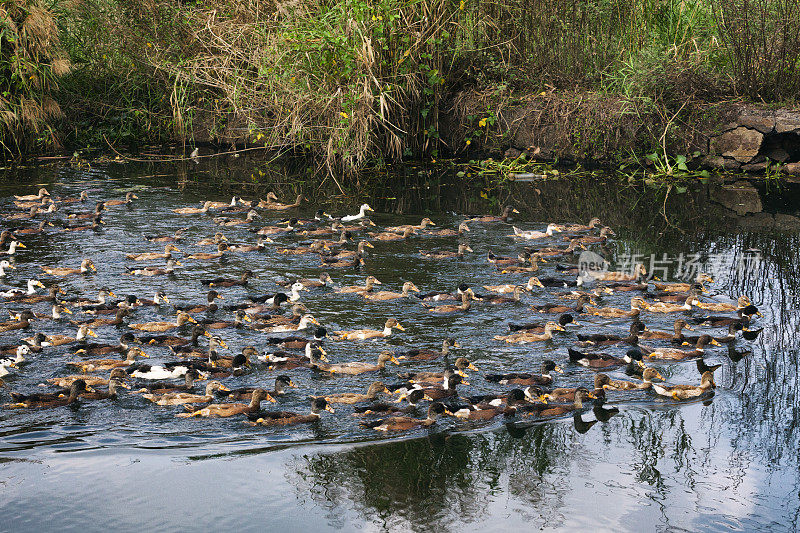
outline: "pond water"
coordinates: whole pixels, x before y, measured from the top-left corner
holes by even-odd
[[[193,244],[219,230],[208,215],[176,216],[170,210],[241,194],[252,199],[272,190],[288,203],[301,191],[310,201],[295,213],[310,217],[319,206],[337,215],[354,213],[363,200],[377,210],[370,218],[380,227],[432,218],[439,228],[455,228],[466,214],[496,212],[506,203],[519,209],[513,224],[542,231],[548,222],[584,223],[596,215],[615,230],[617,237],[594,249],[616,265],[640,259],[668,280],[679,280],[689,261],[714,275],[710,297],[748,295],[763,314],[751,327],[764,329],[755,340],[708,348],[706,362],[718,364],[714,397],[692,402],[664,401],[649,393],[608,391],[608,402],[619,407],[619,414],[578,432],[571,416],[515,426],[502,418],[476,423],[445,418],[429,429],[386,435],[362,427],[344,404],[314,424],[284,428],[247,427],[241,419],[180,419],[181,407],[158,407],[125,390],[118,398],[50,410],[0,410],[0,470],[2,530],[28,531],[45,529],[159,531],[230,527],[240,530],[506,530],[512,528],[562,530],[582,527],[610,531],[738,530],[761,531],[795,530],[800,506],[798,379],[798,212],[800,195],[791,185],[759,184],[764,213],[739,217],[709,200],[720,183],[696,183],[684,193],[630,186],[598,177],[497,186],[476,177],[468,186],[446,171],[410,168],[360,197],[343,197],[334,181],[276,169],[258,162],[217,160],[199,165],[102,165],[90,168],[52,166],[7,172],[0,184],[0,213],[13,211],[13,194],[33,194],[43,185],[57,197],[73,197],[87,189],[91,201],[62,210],[90,210],[97,199],[119,199],[132,190],[140,197],[129,206],[109,208],[100,231],[57,232],[66,220],[63,211],[53,215],[54,229],[26,237],[3,284],[20,288],[29,277],[54,282],[39,266],[77,267],[83,257],[92,257],[98,273],[58,281],[68,296],[94,296],[101,287],[146,298],[163,289],[174,303],[205,303],[201,278],[236,276],[248,267],[257,275],[246,288],[224,288],[225,305],[279,290],[278,279],[317,276],[322,272],[317,256],[278,255],[274,248],[310,240],[295,234],[279,237],[262,252],[232,253],[226,261],[184,260],[173,277],[125,277],[125,253],[159,250],[142,237],[188,228],[179,247],[185,253],[209,251]],[[512,305],[475,304],[469,313],[446,317],[429,314],[415,298],[372,303],[323,288],[302,293],[302,302],[328,330],[379,328],[391,316],[406,328],[388,338],[362,342],[324,341],[332,362],[373,360],[381,350],[440,346],[444,337],[455,337],[461,345],[452,355],[468,357],[480,370],[468,371],[470,385],[458,387],[462,395],[504,391],[511,387],[486,382],[484,374],[502,371],[538,371],[544,359],[554,359],[566,372],[555,376],[559,387],[590,386],[595,373],[567,361],[576,331],[627,333],[629,320],[576,316],[581,325],[556,334],[552,341],[510,346],[492,338],[508,332],[507,322],[546,317],[530,310],[529,304],[560,302],[561,289],[536,290]],[[464,281],[483,294],[482,285],[525,282],[530,275],[498,273],[485,254],[516,255],[526,243],[513,240],[509,223],[470,223],[469,244],[474,251],[462,260],[433,261],[421,258],[418,249],[455,250],[458,239],[417,236],[402,242],[375,243],[362,269],[329,269],[336,285],[354,285],[373,274],[386,290],[397,290],[408,280],[424,291],[450,291]],[[288,372],[298,387],[279,400],[278,409],[308,411],[308,396],[366,389],[377,377],[394,384],[398,368],[390,364],[384,373],[334,377],[302,368]],[[71,374],[65,363],[76,358],[68,345],[28,356],[28,363],[6,377],[0,400],[10,401],[9,391],[37,391],[47,378]],[[75,329],[65,321],[36,320],[28,331],[2,333],[0,344],[12,344],[34,332],[73,334]],[[264,348],[264,335],[248,329],[219,331],[233,355],[249,344]],[[694,362],[655,365],[670,383],[700,383]],[[228,387],[271,386],[277,372],[261,368],[223,380]],[[170,306],[137,308],[128,322],[167,320],[175,314]],[[670,330],[675,315],[642,314],[650,329]],[[232,243],[255,243],[247,225],[223,229]],[[630,293],[621,292],[601,298],[602,305],[628,308]],[[124,329],[97,327],[100,342],[116,343]],[[166,348],[144,346],[154,362],[174,360]],[[407,369],[442,371],[443,361],[402,364]],[[286,215],[263,210],[254,227],[272,224]],[[21,303],[2,302],[3,314],[25,308]],[[3,228],[32,227],[28,221],[3,221]],[[560,275],[550,261],[536,275]],[[36,304],[34,311],[48,313],[48,304]],[[705,329],[720,336],[725,328]],[[563,243],[558,236],[543,243]]]

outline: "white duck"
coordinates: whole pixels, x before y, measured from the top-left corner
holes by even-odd
[[[18,289],[18,288],[8,290],[4,292],[0,292],[0,296],[4,298],[14,298],[22,296],[30,296],[36,294],[36,288],[46,288],[39,280],[29,279],[27,283],[27,290]]]
[[[515,226],[512,227],[514,232],[514,237],[522,238],[531,240],[543,238],[547,237],[552,236],[554,232],[561,232],[560,228],[555,224],[549,224],[547,227],[545,232],[537,231],[536,230],[526,231],[521,230]]]
[[[343,222],[350,222],[361,219],[365,217],[367,211],[375,211],[366,203],[361,205],[359,213],[356,215],[350,215],[342,217],[341,220]]]
[[[8,274],[5,271],[5,269],[15,269],[16,267],[12,265],[7,260],[3,260],[1,261],[0,262],[0,277],[4,277]]]

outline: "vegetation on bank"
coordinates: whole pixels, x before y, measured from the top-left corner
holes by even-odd
[[[528,98],[569,95],[568,102],[614,102],[630,120],[646,124],[636,139],[643,155],[657,152],[680,124],[680,118],[706,104],[737,98],[772,104],[792,103],[800,91],[800,3],[796,0],[551,0],[547,2],[454,0],[194,0],[0,0],[0,123],[4,155],[8,156],[65,145],[78,147],[131,145],[214,138],[224,143],[245,137],[249,143],[315,156],[334,173],[346,174],[387,162],[469,152],[497,134],[501,109]],[[576,120],[587,146],[603,135],[606,113],[602,105],[586,113],[559,103],[565,121]]]

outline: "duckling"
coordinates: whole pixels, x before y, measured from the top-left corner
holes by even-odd
[[[392,232],[370,233],[370,235],[373,239],[378,240],[384,242],[391,242],[403,240],[408,239],[412,235],[416,235],[416,232],[412,227],[407,228],[400,234]]]
[[[399,365],[399,361],[394,356],[391,352],[385,351],[379,354],[376,364],[364,362],[353,362],[333,364],[324,363],[315,358],[312,359],[312,368],[320,370],[325,372],[352,375],[358,375],[363,373],[383,370],[387,362],[391,362],[395,364]]]
[[[447,338],[442,341],[442,347],[441,351],[433,349],[419,348],[415,348],[399,353],[398,356],[411,361],[427,361],[447,357],[450,352],[450,347],[459,348],[461,347],[455,338]]]
[[[15,240],[10,242],[9,249],[4,251],[0,251],[0,255],[12,256],[16,253],[17,249],[23,249],[28,248],[24,244]]]
[[[228,249],[233,252],[240,253],[244,253],[264,250],[267,243],[271,243],[275,242],[268,238],[258,237],[256,245],[239,244],[241,245],[230,245]]]
[[[675,348],[658,348],[651,351],[648,355],[648,357],[661,360],[676,361],[699,357],[703,357],[704,353],[704,348],[709,344],[719,346],[718,342],[708,335],[701,335],[698,339],[694,350],[683,350]]]
[[[5,332],[29,328],[30,324],[30,320],[34,319],[35,317],[34,313],[29,310],[26,310],[18,315],[18,320],[14,320],[5,322],[0,324],[0,332]]]
[[[118,344],[92,343],[86,343],[82,344],[81,348],[76,351],[75,354],[100,355],[112,353],[127,353],[130,348],[132,343],[136,342],[136,339],[130,331],[122,334]]]
[[[255,276],[253,272],[248,269],[242,273],[239,279],[234,279],[222,277],[218,277],[213,279],[200,280],[202,285],[221,287],[247,286],[249,279]]]
[[[484,377],[487,381],[504,385],[510,384],[531,385],[551,385],[554,380],[551,373],[552,371],[563,373],[563,370],[551,360],[546,360],[543,362],[541,374],[530,373],[526,372],[518,372],[503,374],[488,374]]]
[[[50,196],[50,193],[44,188],[40,188],[37,195],[24,195],[20,196],[16,195],[14,196],[16,200],[21,201],[25,201],[42,200],[46,196]]]
[[[245,219],[221,217],[214,218],[214,222],[218,225],[227,227],[243,225],[252,223],[256,218],[262,218],[256,211],[252,209],[248,211]]]
[[[173,275],[174,273],[175,266],[183,266],[180,262],[172,258],[171,258],[166,261],[165,267],[149,266],[137,268],[131,267],[126,267],[126,273],[129,275],[138,275],[152,277],[150,276],[163,275]]]
[[[80,361],[70,361],[65,364],[76,367],[85,373],[109,370],[117,368],[129,367],[135,363],[137,357],[141,357],[148,358],[149,356],[143,352],[140,348],[134,347],[128,350],[126,354],[126,358],[121,360],[117,359],[100,359]]]
[[[465,222],[459,223],[458,230],[446,229],[429,231],[424,234],[430,236],[443,237],[461,236],[467,232],[471,232],[468,226]]]
[[[414,383],[432,383],[441,382],[446,376],[446,372],[409,372],[405,373],[398,373],[398,378]],[[455,360],[452,370],[457,374],[466,378],[465,370],[471,370],[476,371],[479,369],[465,357],[460,357]]]
[[[197,313],[208,312],[212,313],[218,310],[218,306],[215,302],[216,299],[226,299],[215,290],[210,290],[207,294],[207,304],[203,305],[201,304],[177,305],[173,305],[174,309],[183,311],[189,313]]]
[[[389,392],[384,383],[380,381],[375,381],[370,386],[365,394],[357,393],[342,393],[325,396],[326,401],[333,404],[338,403],[348,404],[350,405],[361,402],[375,400],[379,394]]]
[[[127,192],[124,200],[113,200],[105,202],[106,207],[113,207],[125,205],[129,207],[133,200],[138,199],[138,196],[132,192]]]
[[[234,403],[222,404],[211,404],[203,408],[192,412],[180,413],[175,416],[183,418],[198,417],[229,417],[241,414],[255,413],[260,411],[260,405],[262,401],[266,401],[275,403],[275,399],[264,389],[256,389],[252,394],[251,400],[249,404]]]
[[[239,329],[244,327],[244,322],[250,322],[253,320],[242,310],[234,312],[234,321],[225,321],[209,319],[200,322],[205,328],[213,330],[231,328]]]
[[[346,331],[334,331],[334,334],[339,336],[339,340],[364,340],[381,337],[389,337],[392,333],[392,329],[395,328],[401,331],[405,331],[405,328],[394,318],[389,318],[386,322],[383,330],[374,330],[366,329]]]
[[[523,239],[532,240],[540,239],[553,236],[554,232],[559,232],[562,230],[555,224],[549,224],[544,232],[534,230],[528,231],[524,231],[513,225],[512,227],[514,234],[509,236]]]
[[[701,383],[699,386],[685,385],[671,385],[660,383],[661,384],[652,383],[652,389],[659,395],[669,397],[675,400],[684,400],[696,398],[712,391],[716,386],[712,372],[708,371],[701,375]]]
[[[544,321],[533,321],[535,322],[523,323],[509,323],[509,330],[512,332],[522,332],[538,334],[544,333],[546,324]],[[568,313],[564,313],[558,317],[558,325],[565,326],[568,324],[572,324],[577,325],[577,323],[572,315]]]
[[[60,346],[77,342],[81,343],[85,341],[87,336],[97,338],[97,334],[86,325],[79,326],[75,337],[71,337],[66,335],[45,335],[38,333],[33,337],[23,339],[23,341],[34,347]]]
[[[202,252],[191,254],[184,256],[184,259],[209,260],[224,258],[223,257],[228,249],[227,243],[222,242],[217,245],[217,252],[213,253]]]
[[[182,327],[187,323],[197,323],[193,318],[183,311],[178,311],[175,322],[157,322],[159,321],[144,323],[129,324],[129,328],[141,331],[156,332],[162,332]]]
[[[362,286],[357,285],[353,286],[348,286],[342,287],[335,289],[335,292],[340,293],[360,293],[358,294],[368,293],[372,291],[374,285],[381,285],[382,283],[373,276],[368,276],[365,280],[365,284]]]
[[[352,222],[361,219],[363,219],[368,211],[375,211],[369,205],[365,203],[360,206],[359,213],[355,215],[350,215],[341,217],[341,222]]]
[[[500,294],[514,293],[519,286],[511,284],[504,284],[502,285],[485,285],[482,287],[488,291]],[[522,290],[531,291],[537,287],[544,288],[544,285],[540,282],[538,278],[534,276],[535,277],[530,277],[526,285],[522,286]]]
[[[461,293],[461,304],[458,305],[448,304],[432,307],[423,302],[423,306],[427,307],[428,312],[440,314],[452,314],[462,312],[468,312],[471,308],[471,301],[474,297],[474,293],[471,288],[469,288]]]
[[[107,391],[97,390],[81,393],[81,399],[90,400],[116,399],[118,395],[118,388],[130,389],[130,386],[123,380],[128,377],[124,370],[118,368],[114,368],[111,373],[107,385]]]
[[[695,299],[694,305],[703,310],[719,312],[734,312],[739,309],[744,308],[752,304],[751,300],[746,296],[742,295],[737,300],[737,304],[712,302],[714,303],[702,302]]]
[[[511,206],[505,206],[500,216],[487,215],[479,216],[474,217],[466,219],[465,222],[502,222],[506,223],[510,220],[511,214],[519,214],[518,210]]]
[[[184,392],[172,392],[160,394],[152,393],[143,393],[142,397],[158,405],[164,406],[179,405],[190,403],[209,403],[215,399],[214,393],[218,391],[229,391],[229,389],[216,380],[212,380],[207,383],[205,390],[205,394],[201,395]]]
[[[420,291],[413,282],[405,282],[400,293],[389,291],[380,291],[375,293],[369,292],[360,293],[365,299],[375,301],[385,301],[408,297],[410,291],[420,292]]]
[[[144,239],[154,243],[173,243],[180,242],[183,237],[183,233],[189,229],[187,228],[180,228],[171,235],[145,236],[144,235]]]
[[[531,342],[552,340],[552,331],[565,331],[564,327],[557,323],[549,320],[544,327],[544,333],[540,334],[521,332],[508,335],[499,335],[494,337],[495,340],[501,340],[511,344],[523,344]]]
[[[423,250],[419,250],[420,255],[427,258],[432,259],[439,260],[453,258],[463,258],[465,252],[474,252],[468,245],[464,244],[459,244],[457,252],[447,251],[430,252]]]
[[[85,380],[79,379],[74,381],[70,387],[67,396],[60,392],[48,394],[41,394],[23,395],[11,392],[14,403],[5,404],[5,408],[9,409],[24,408],[54,408],[73,404],[78,401],[80,394],[88,390]]]
[[[54,276],[63,277],[71,275],[88,273],[89,271],[96,272],[95,264],[89,259],[84,259],[81,263],[79,268],[54,268],[41,266],[41,268],[46,274]]]
[[[46,226],[53,226],[53,224],[47,220],[42,220],[36,228],[32,228],[22,229],[17,230],[17,233],[21,235],[33,235],[40,234],[44,232]]]
[[[276,412],[268,411],[248,415],[249,421],[244,422],[253,426],[259,425],[264,426],[282,426],[316,422],[321,418],[320,413],[324,410],[333,413],[335,412],[334,408],[327,402],[325,398],[312,398],[311,411],[308,415],[285,411]]]
[[[641,382],[635,382],[624,380],[613,380],[606,374],[600,373],[595,376],[594,382],[595,388],[601,388],[613,390],[645,390],[651,388],[653,379],[658,379],[663,380],[661,374],[654,368],[647,367],[643,370]]]
[[[581,352],[569,347],[568,351],[570,362],[592,369],[605,369],[613,367],[622,366],[633,363],[643,368],[644,364],[642,362],[643,357],[641,351],[635,348],[629,349],[626,353],[624,357],[617,357],[601,352]]]
[[[286,392],[286,387],[296,388],[296,386],[289,376],[285,375],[280,375],[276,377],[275,382],[274,389],[267,392],[274,397],[283,396]],[[229,399],[248,400],[252,399],[252,393],[257,389],[252,387],[246,387],[244,388],[234,389],[222,394]],[[255,354],[256,350],[252,347],[249,347]]]
[[[399,416],[361,423],[362,427],[373,429],[377,431],[405,431],[413,429],[429,427],[435,424],[438,418],[446,412],[444,405],[439,402],[434,402],[428,408],[426,419],[420,419]]]
[[[127,259],[136,261],[160,259],[168,259],[172,257],[171,251],[180,252],[180,250],[173,244],[170,243],[165,245],[164,252],[152,252],[144,253],[126,254]]]

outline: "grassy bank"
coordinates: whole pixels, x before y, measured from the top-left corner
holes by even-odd
[[[0,20],[3,47],[0,61],[4,82],[0,106],[3,146],[6,157],[65,144],[75,147],[211,140],[255,144],[312,156],[336,173],[345,175],[389,161],[438,157],[478,149],[497,129],[501,108],[534,96],[566,93],[598,102],[613,101],[652,123],[651,132],[641,135],[642,153],[651,153],[693,105],[737,98],[772,104],[792,103],[800,91],[800,3],[796,0],[554,0],[548,2],[452,0],[236,1],[106,0],[1,1]],[[601,106],[588,115],[587,133],[605,131]],[[51,20],[46,40],[33,30],[32,20]],[[33,103],[42,111],[32,119],[24,113]],[[29,79],[31,70],[39,74],[35,84]]]

